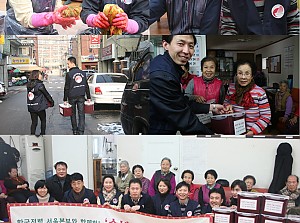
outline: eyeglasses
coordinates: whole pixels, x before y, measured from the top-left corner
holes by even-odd
[[[248,77],[252,76],[252,73],[247,73],[249,72],[243,73],[239,72],[238,71],[237,76],[241,77],[246,76],[244,77]]]

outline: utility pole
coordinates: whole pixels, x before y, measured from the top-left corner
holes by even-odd
[[[81,35],[76,36],[78,37],[78,58],[77,62],[78,60],[77,65],[79,68],[80,69],[82,69],[81,55],[82,51],[81,53],[82,48],[81,50],[82,47],[81,46]]]

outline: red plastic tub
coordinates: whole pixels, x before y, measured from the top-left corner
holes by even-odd
[[[260,223],[260,218],[258,217],[261,217],[257,214],[250,213],[236,212],[235,219],[235,223]]]
[[[262,200],[263,193],[249,192],[240,192],[241,193],[238,193],[237,212],[244,212],[258,214],[260,213],[261,205],[261,198]]]
[[[225,207],[222,207],[218,208],[213,208],[214,218],[214,223],[234,223],[235,221],[235,212],[236,210],[231,208]]]
[[[264,193],[262,199],[262,214],[266,215],[279,216],[284,217],[286,213],[288,201],[289,197],[284,195],[274,194],[268,193]]]
[[[242,112],[240,113],[236,113],[220,115],[216,115],[211,117],[211,128],[215,133],[229,135],[240,135],[246,132],[245,119],[245,114],[246,113]]]
[[[94,103],[92,100],[91,102],[85,101],[84,106],[84,110],[86,114],[93,114],[94,112]]]
[[[63,104],[59,104],[59,111],[61,115],[65,117],[73,115],[72,114],[72,106],[69,104],[65,105]]]

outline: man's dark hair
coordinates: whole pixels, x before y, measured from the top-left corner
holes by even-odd
[[[165,179],[160,179],[158,182],[156,188],[158,192],[158,186],[160,182],[163,182],[168,188],[167,192],[165,193],[168,194],[169,194],[171,189],[171,184],[169,180]]]
[[[257,184],[256,183],[256,180],[254,176],[250,175],[246,175],[243,179],[243,181],[246,181],[248,179],[252,179],[253,181],[253,185]]]
[[[207,178],[208,174],[212,175],[212,177],[213,175],[216,180],[218,176],[216,171],[212,169],[208,170],[207,170],[204,175],[205,179]]]
[[[130,186],[130,185],[134,183],[138,183],[142,189],[142,184],[141,180],[137,178],[134,178],[130,180],[129,183],[129,188]]]
[[[67,164],[65,162],[61,161],[60,161],[56,163],[55,162],[54,168],[56,169],[58,165],[62,165],[66,167],[67,168],[68,168]]]
[[[184,181],[181,182],[176,185],[176,191],[180,189],[180,188],[185,186],[186,187],[188,188],[188,191],[190,191],[190,185]]]
[[[71,182],[81,180],[79,181],[83,181],[83,175],[79,173],[73,173],[71,176]]]
[[[241,180],[235,180],[231,185],[231,189],[234,189],[234,187],[239,186],[240,187],[242,191],[247,191],[247,187],[245,182]]]
[[[68,60],[69,61],[72,63],[74,63],[76,66],[76,58],[72,56],[73,57],[69,57]]]
[[[162,41],[165,41],[170,44],[173,39],[173,37],[176,35],[162,35]],[[194,45],[196,45],[197,44],[197,40],[195,35],[193,34],[185,34],[188,35],[192,35],[194,41]]]
[[[194,175],[193,171],[189,170],[184,170],[182,173],[181,177],[182,181],[184,177],[184,174],[188,173],[192,175],[192,182],[194,179]]]
[[[212,193],[216,193],[220,194],[222,199],[223,199],[222,205],[225,205],[226,203],[226,198],[224,190],[221,188],[212,188],[209,192],[209,198]]]

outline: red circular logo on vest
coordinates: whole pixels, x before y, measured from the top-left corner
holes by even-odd
[[[192,211],[188,211],[187,214],[188,217],[192,216]]]
[[[164,208],[167,212],[169,210],[170,206],[169,204],[168,204],[164,206]]]
[[[29,100],[33,100],[34,98],[34,94],[31,92],[28,93],[28,98]]]
[[[273,16],[273,17],[278,19],[283,17],[285,9],[284,8],[281,4],[277,4],[273,6],[271,12]]]
[[[82,77],[78,75],[75,77],[75,82],[77,83],[81,83],[82,81]]]

